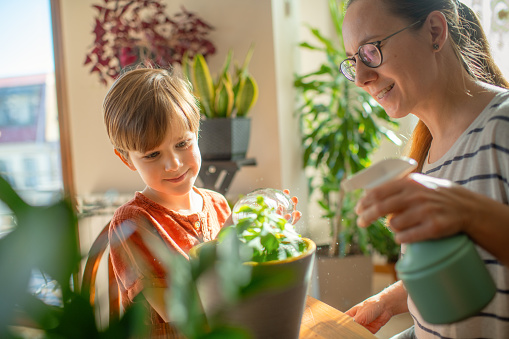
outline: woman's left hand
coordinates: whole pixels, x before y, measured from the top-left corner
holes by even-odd
[[[420,174],[414,173],[399,180],[392,181],[367,191],[359,201],[356,207],[356,212],[359,216],[357,222],[360,227],[366,227],[380,217],[388,215],[388,226],[395,234],[396,241],[400,243],[407,243],[448,236],[466,230],[476,216],[471,214],[476,210],[476,206],[472,206],[471,192],[447,180],[438,179]]]

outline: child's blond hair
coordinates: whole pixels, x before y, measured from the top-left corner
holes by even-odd
[[[144,153],[159,146],[164,140],[169,124],[180,124],[183,129],[196,133],[199,131],[200,114],[195,97],[193,96],[190,83],[177,76],[170,70],[139,66],[120,75],[116,80],[108,92],[103,103],[104,119],[108,135],[114,147],[125,159],[129,160],[128,151],[135,151]]]

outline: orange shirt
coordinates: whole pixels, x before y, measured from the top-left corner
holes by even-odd
[[[122,303],[125,308],[132,304],[134,298],[145,287],[167,287],[166,271],[155,255],[154,244],[164,243],[168,248],[188,258],[187,252],[195,245],[215,238],[231,212],[226,199],[220,194],[211,190],[194,188],[203,198],[203,211],[188,215],[183,215],[162,206],[149,199],[139,192],[136,193],[134,198],[116,210],[110,224],[109,233],[111,259],[116,277],[121,293]],[[152,325],[165,322],[147,302]]]

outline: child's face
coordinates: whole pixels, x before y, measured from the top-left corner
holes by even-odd
[[[198,145],[196,133],[183,129],[178,126],[173,126],[169,125],[166,136],[161,145],[150,151],[143,153],[132,151],[129,152],[130,162],[129,168],[138,171],[143,181],[148,186],[144,193],[148,190],[151,195],[156,195],[150,198],[157,198],[169,202],[175,196],[182,196],[187,194],[191,191],[199,172],[201,165],[201,156]]]

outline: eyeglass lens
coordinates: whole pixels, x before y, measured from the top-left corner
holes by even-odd
[[[363,63],[369,67],[378,67],[381,63],[382,59],[380,51],[378,47],[373,44],[365,44],[360,46],[358,53],[360,59]],[[356,76],[356,62],[351,59],[345,59],[341,65],[341,71],[349,80],[354,81]]]
[[[360,47],[359,51],[359,55],[363,63],[369,67],[376,67],[380,65],[381,61],[381,55],[379,49],[373,44],[365,44]]]

